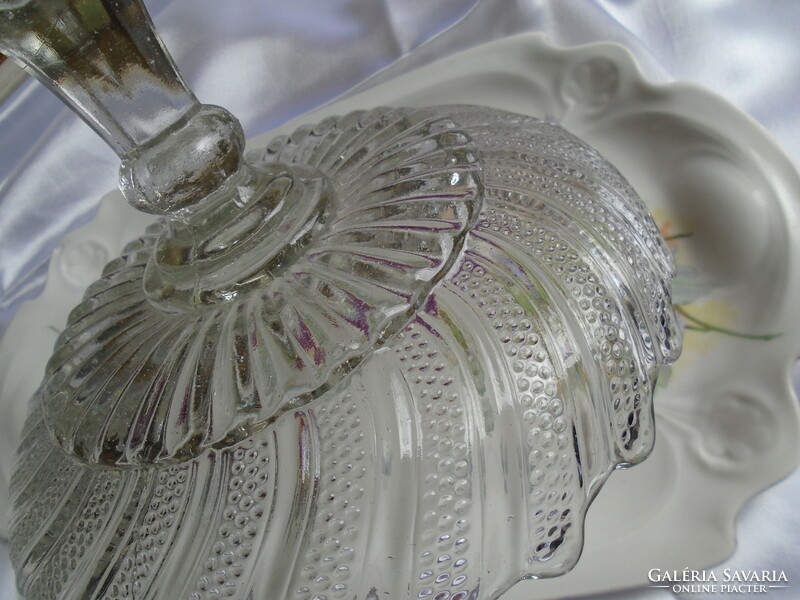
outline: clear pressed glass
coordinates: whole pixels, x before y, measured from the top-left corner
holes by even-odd
[[[616,170],[585,144],[557,125],[520,115],[474,106],[368,109],[301,128],[246,156],[240,126],[225,110],[199,104],[180,79],[139,2],[128,0],[0,0],[1,45],[70,103],[122,157],[121,188],[132,205],[163,216],[90,286],[57,343],[39,393],[33,398],[12,488],[11,556],[25,599],[82,598],[398,599],[492,600],[521,578],[561,575],[581,554],[585,510],[612,469],[644,460],[654,443],[652,396],[659,368],[677,358],[681,343],[670,301],[671,256],[641,201]]]

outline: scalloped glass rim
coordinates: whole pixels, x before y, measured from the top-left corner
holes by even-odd
[[[701,568],[720,561],[734,549],[735,516],[746,500],[792,471],[798,463],[800,415],[791,387],[790,369],[800,346],[800,314],[790,301],[800,293],[800,179],[788,158],[756,122],[721,98],[697,86],[681,83],[655,85],[645,81],[628,50],[609,42],[562,50],[552,47],[541,34],[524,34],[468,50],[306,115],[250,142],[250,147],[262,146],[274,135],[328,115],[381,104],[417,106],[468,101],[556,120],[597,148],[624,173],[655,212],[657,220],[674,228],[691,224],[693,237],[677,246],[678,257],[693,267],[707,295],[692,306],[728,320],[734,329],[783,334],[771,343],[696,333],[668,383],[655,398],[660,440],[653,455],[642,465],[611,478],[588,514],[585,553],[572,573],[554,579],[518,584],[502,600],[531,600],[646,584],[648,568]],[[121,240],[137,235],[142,219],[119,218],[132,212],[119,198],[111,198],[104,218],[127,224],[124,234],[109,235],[102,216],[65,240],[65,246],[88,238],[113,257]],[[78,300],[83,285],[65,273],[54,273],[66,253],[64,245],[52,265],[46,292],[18,313],[15,322],[49,311],[48,303],[65,304],[66,289]],[[12,371],[10,334],[0,346],[0,371]],[[92,256],[73,259],[71,272],[92,271]],[[4,376],[3,394],[25,391]],[[57,314],[40,320],[43,329],[60,319]],[[725,228],[716,224],[719,208],[726,210]],[[25,377],[38,382],[39,374]]]

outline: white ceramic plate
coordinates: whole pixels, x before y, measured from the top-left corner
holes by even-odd
[[[800,419],[789,373],[800,346],[800,190],[800,180],[789,160],[757,123],[712,93],[685,84],[653,85],[644,81],[630,54],[622,47],[604,43],[566,50],[552,48],[541,35],[522,35],[475,48],[331,105],[284,126],[279,133],[324,116],[382,104],[420,106],[445,103],[484,104],[555,120],[596,147],[625,174],[652,210],[666,235],[692,234],[672,241],[684,276],[676,290],[688,315],[720,327],[749,334],[781,334],[770,340],[755,340],[712,332],[687,331],[684,354],[656,398],[658,439],[654,453],[643,465],[613,475],[588,513],[585,552],[574,571],[557,579],[520,583],[502,600],[536,600],[647,584],[648,569],[701,568],[719,562],[733,551],[736,513],[747,500],[791,471],[798,464]],[[41,377],[44,361],[70,307],[78,302],[83,287],[98,275],[103,263],[120,251],[124,241],[137,235],[148,218],[137,214],[112,193],[93,222],[68,236],[53,258],[44,294],[22,307],[0,346],[0,397],[5,405],[31,394]],[[6,456],[15,443],[13,431],[0,437],[0,456]],[[24,410],[18,405],[5,408],[20,422]],[[265,144],[271,135],[252,140],[251,145]]]

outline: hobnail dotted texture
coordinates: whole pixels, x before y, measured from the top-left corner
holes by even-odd
[[[80,483],[89,483],[88,487],[74,492],[79,494],[73,501],[83,509],[78,512],[65,506],[58,516],[64,519],[62,526],[63,530],[59,535],[52,526],[49,532],[56,540],[49,540],[53,545],[45,555],[36,558],[44,564],[42,575],[33,585],[30,593],[35,597],[51,594],[55,597],[87,554],[92,558],[90,551],[95,543],[95,539],[103,530],[107,518],[113,508],[119,478],[117,473],[106,473],[95,475],[85,474]]]
[[[227,471],[223,479],[227,484],[220,495],[225,499],[218,503],[216,530],[210,541],[210,551],[201,554],[200,570],[202,574],[195,579],[194,589],[188,596],[188,600],[208,600],[224,598],[243,597],[243,586],[257,550],[256,541],[270,515],[270,501],[273,495],[274,475],[274,458],[268,439],[249,440],[230,452]]]
[[[552,230],[557,223],[553,223],[551,211],[543,205],[537,213],[542,217],[536,222],[501,209],[489,209],[476,227],[512,240],[532,252],[539,267],[547,269],[552,275],[555,284],[559,287],[567,309],[575,316],[582,317],[581,329],[576,334],[584,334],[607,379],[608,398],[611,404],[610,425],[616,436],[620,460],[632,460],[648,452],[653,441],[650,429],[652,417],[643,405],[641,391],[651,392],[648,371],[653,363],[641,365],[637,356],[647,356],[637,348],[634,340],[629,341],[634,324],[626,321],[616,298],[601,282],[609,280],[599,272],[601,267],[584,252],[582,258],[578,251]],[[520,199],[520,194],[514,194],[512,199]]]
[[[297,563],[290,588],[294,593],[293,598],[305,600],[334,600],[353,597],[351,577],[359,572],[359,561],[363,561],[366,532],[365,517],[368,507],[365,503],[365,482],[371,481],[372,462],[367,455],[369,429],[362,420],[366,413],[361,399],[354,399],[346,393],[333,402],[322,402],[311,411],[315,419],[321,444],[319,489],[314,509],[315,513],[304,553]]]
[[[28,596],[35,598],[56,598],[76,571],[97,560],[96,551],[109,520],[113,521],[116,498],[120,491],[122,478],[119,473],[111,471],[90,472],[74,462],[52,445],[46,437],[35,438],[29,437],[23,443],[23,448],[29,448],[21,465],[25,465],[30,457],[43,457],[27,474],[27,478],[14,477],[13,486],[17,503],[24,503],[27,511],[15,513],[11,522],[12,542],[10,548],[11,561],[18,573],[32,575],[20,577],[17,584],[26,588]],[[41,411],[35,411],[29,422],[38,424],[28,428],[34,437],[41,426]],[[49,484],[42,488],[38,478],[46,478]]]
[[[470,585],[468,567],[473,554],[470,550],[473,487],[470,437],[461,393],[452,373],[438,352],[439,340],[418,323],[413,323],[396,339],[395,351],[416,402],[421,434],[420,481],[417,515],[415,558],[411,590],[413,597],[422,599],[433,598],[440,600],[452,596],[461,597]]]
[[[21,449],[21,470],[13,478],[12,558],[28,600],[50,600],[63,590],[82,600],[240,599],[355,600],[493,600],[520,578],[558,575],[570,569],[581,553],[585,510],[612,470],[645,459],[653,444],[652,395],[658,368],[672,360],[681,344],[667,292],[673,265],[651,219],[620,175],[594,152],[555,125],[487,109],[449,107],[409,119],[389,110],[331,119],[273,143],[265,153],[290,162],[314,157],[315,163],[341,176],[336,189],[346,197],[364,175],[382,172],[366,185],[372,203],[349,233],[335,232],[377,245],[370,260],[347,261],[361,280],[347,279],[348,295],[320,283],[311,294],[286,297],[289,308],[326,298],[314,326],[365,325],[350,309],[388,306],[372,300],[400,293],[366,281],[386,267],[372,267],[414,248],[427,257],[435,250],[415,232],[414,222],[432,226],[425,199],[432,189],[415,157],[428,156],[439,174],[444,163],[463,165],[481,156],[483,203],[441,283],[418,298],[416,312],[404,313],[362,359],[343,365],[316,394],[288,407],[276,421],[238,430],[173,465],[143,463],[133,468],[88,466],[65,453],[49,435],[36,399]],[[230,408],[260,401],[245,384],[276,365],[257,366],[268,359],[265,315],[255,294],[172,324],[176,337],[160,351],[145,350],[152,334],[141,310],[165,317],[135,295],[158,226],[111,265],[76,312],[68,343],[56,357],[64,362],[72,352],[89,361],[65,373],[80,385],[100,376],[117,395],[150,388],[157,397],[180,398],[187,412],[161,413],[151,404],[120,404],[118,426],[134,413],[152,420],[151,427],[131,430],[138,443],[163,430],[180,444],[189,432],[217,440],[216,423],[202,396],[209,389]],[[369,221],[376,206],[402,221],[407,234],[392,242]],[[124,333],[106,328],[116,314],[107,305],[109,284],[128,300]],[[212,371],[224,364],[241,373],[232,386],[215,386]],[[109,368],[143,356],[133,380]],[[409,206],[393,206],[392,195],[422,191]],[[182,419],[186,429],[167,431],[163,413]],[[450,205],[438,224],[459,222],[457,205]],[[108,350],[110,359],[96,371],[91,356]],[[452,136],[450,150],[431,153],[444,136]],[[325,277],[348,270],[333,260]],[[336,333],[325,339],[335,345],[350,343]],[[185,424],[194,410],[200,430]],[[404,142],[401,124],[416,132]],[[113,352],[133,342],[133,354]],[[413,127],[435,125],[426,135]],[[381,171],[384,159],[398,168]],[[234,349],[214,354],[220,344]]]
[[[641,333],[649,338],[648,329],[655,326],[656,338],[659,343],[659,350],[663,356],[674,358],[675,350],[673,344],[675,326],[671,314],[671,307],[662,300],[673,273],[661,274],[655,273],[652,259],[647,258],[640,242],[629,232],[629,222],[620,220],[616,214],[603,206],[593,206],[597,201],[590,190],[571,187],[569,182],[553,181],[554,169],[559,163],[539,159],[545,163],[542,175],[528,175],[530,188],[540,194],[548,193],[563,203],[561,210],[566,206],[574,209],[598,230],[599,236],[595,243],[604,251],[613,253],[613,260],[617,261],[616,269],[627,274],[626,280],[631,281],[637,280],[646,292],[638,301],[642,303],[641,310],[634,315]],[[498,159],[499,166],[505,166],[507,172],[500,171],[500,176],[510,179],[519,175],[519,165],[522,160],[520,156],[509,156],[506,166]],[[535,202],[533,194],[523,194],[518,198],[524,204]],[[648,324],[641,321],[643,313],[651,320]],[[648,350],[650,355],[654,351],[648,338]],[[613,240],[614,244],[608,244],[606,240]],[[600,187],[596,192],[605,191]],[[566,216],[573,217],[567,211]],[[576,177],[584,178],[579,173]],[[572,227],[579,226],[576,222]]]
[[[551,361],[552,343],[547,343],[542,328],[534,326],[535,315],[525,311],[509,291],[509,283],[476,253],[469,251],[458,273],[450,280],[470,301],[491,327],[497,347],[501,349],[512,376],[512,386],[520,438],[524,442],[527,508],[527,520],[529,560],[543,564],[535,570],[537,576],[573,563],[580,551],[580,532],[566,535],[582,516],[586,500],[580,473],[581,465],[572,439],[574,408],[562,399],[558,372]],[[491,210],[479,220],[478,227],[494,230],[497,222],[495,210]],[[498,226],[497,231],[502,235],[507,232]],[[554,555],[560,549],[559,557]]]
[[[581,228],[596,232],[597,242],[607,241],[609,250],[615,254],[615,266],[631,283],[637,280],[645,291],[642,298],[650,329],[654,329],[664,360],[673,361],[680,352],[680,333],[668,300],[670,281],[675,273],[674,263],[653,219],[630,186],[613,166],[602,158],[599,153],[555,124],[519,115],[511,115],[507,121],[499,123],[487,112],[465,110],[464,112],[449,111],[462,126],[469,128],[470,134],[478,145],[491,148],[491,158],[486,161],[485,175],[487,187],[498,184],[500,188],[521,192],[556,205]],[[652,334],[643,326],[642,335]],[[492,122],[493,127],[486,127],[486,122]]]
[[[133,494],[129,508],[137,516],[127,534],[124,554],[120,560],[114,578],[97,597],[107,600],[138,600],[144,596],[170,548],[170,543],[180,524],[187,502],[187,488],[191,485],[189,468],[185,466],[171,468],[158,473],[151,473],[138,492]]]

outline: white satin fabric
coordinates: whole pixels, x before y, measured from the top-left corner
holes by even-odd
[[[623,43],[634,52],[647,78],[660,81],[687,79],[717,91],[758,120],[782,143],[788,154],[800,164],[800,114],[795,107],[800,86],[800,1],[783,0],[419,0],[145,0],[164,39],[183,74],[202,102],[225,106],[241,120],[248,137],[258,135],[291,118],[356,89],[362,89],[459,50],[516,33],[544,31],[555,45],[567,46],[603,40]],[[93,133],[35,82],[28,82],[0,106],[0,335],[20,301],[35,294],[42,282],[49,254],[62,235],[90,218],[100,198],[116,185],[117,158]],[[769,592],[769,599],[797,598],[800,590],[800,518],[795,499],[800,497],[800,475],[795,475],[752,501],[739,517],[737,553],[723,566],[735,569],[784,569],[791,588]],[[598,600],[658,600],[675,597],[670,591],[645,588],[594,597]],[[0,545],[0,600],[14,598],[6,547]],[[684,598],[703,598],[698,593]]]

